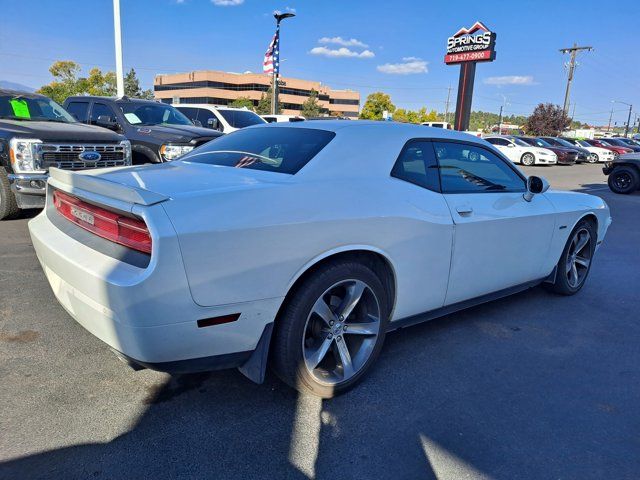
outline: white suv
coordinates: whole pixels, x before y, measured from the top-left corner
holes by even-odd
[[[216,106],[208,104],[174,104],[173,106],[190,119],[196,125],[214,129],[227,134],[239,129],[253,125],[267,123],[260,116],[245,107],[241,108],[237,108],[222,106]]]
[[[530,166],[536,164],[549,165],[557,163],[557,155],[551,150],[544,148],[532,146],[521,140],[515,137],[493,136],[487,136],[483,139],[492,144],[514,163],[520,163],[526,166]]]

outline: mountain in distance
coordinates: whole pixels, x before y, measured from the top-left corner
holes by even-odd
[[[37,89],[18,83],[9,81],[1,80],[0,81],[0,88],[2,88],[26,92],[30,92],[31,93],[35,91]]]

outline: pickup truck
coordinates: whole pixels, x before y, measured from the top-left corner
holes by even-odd
[[[133,164],[158,163],[175,160],[198,146],[218,137],[223,133],[211,129],[196,126],[184,115],[172,106],[156,101],[122,97],[118,98],[94,96],[73,96],[65,99],[64,106],[78,121],[85,123],[110,129],[125,136],[132,144]]]
[[[21,209],[44,208],[49,167],[71,170],[131,165],[131,145],[124,137],[106,129],[79,123],[57,103],[45,96],[0,88],[0,220],[15,216]]]

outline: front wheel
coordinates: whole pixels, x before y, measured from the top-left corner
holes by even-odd
[[[8,177],[5,169],[0,166],[0,220],[11,218],[18,214],[20,210],[17,204],[15,196],[11,189]]]
[[[521,163],[526,166],[532,166],[535,162],[535,158],[533,154],[531,153],[525,153],[521,158]]]
[[[599,158],[598,154],[592,153],[588,158],[588,162],[591,163],[597,163],[599,162]]]
[[[615,168],[608,176],[608,186],[614,193],[623,194],[629,194],[640,188],[640,176],[636,170],[630,166],[620,166]]]
[[[595,249],[597,234],[596,229],[593,223],[587,220],[581,220],[576,226],[571,233],[556,268],[557,268],[555,282],[548,287],[554,292],[564,295],[572,295],[578,292],[583,286],[589,273]]]
[[[351,261],[339,261],[323,266],[299,286],[287,303],[276,322],[272,355],[275,370],[282,380],[300,391],[306,391],[323,398],[330,398],[351,388],[361,379],[377,357],[382,347],[388,322],[389,308],[382,282],[374,272],[365,265]]]

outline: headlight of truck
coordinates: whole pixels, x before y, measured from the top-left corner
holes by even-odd
[[[32,139],[12,138],[9,143],[10,147],[10,158],[13,169],[15,173],[20,173],[45,172],[37,152],[37,146],[43,142],[38,139]]]
[[[131,165],[132,163],[132,151],[131,144],[129,140],[124,140],[120,142],[124,149],[124,157],[126,165]]]
[[[160,153],[164,161],[170,161],[175,160],[189,152],[194,148],[193,146],[181,145],[163,144],[160,149]]]

